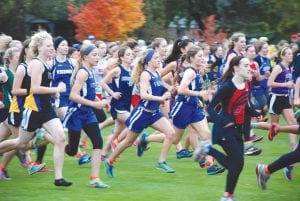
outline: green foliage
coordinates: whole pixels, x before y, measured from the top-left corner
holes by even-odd
[[[166,22],[166,17],[167,13],[164,5],[162,1],[160,0],[145,0],[144,3],[143,11],[146,18],[146,21],[144,25],[140,28],[132,33],[131,35],[135,36],[138,38],[144,39],[146,41],[150,41],[157,37],[164,37],[168,38],[168,35],[165,28]]]
[[[289,0],[268,0],[269,6],[268,12],[270,17],[269,21],[271,25],[276,32],[277,38],[287,36],[291,35],[289,34],[300,32],[300,25],[299,21],[300,17],[300,3],[299,1]]]

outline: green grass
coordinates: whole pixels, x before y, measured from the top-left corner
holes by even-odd
[[[29,176],[18,164],[18,160],[14,159],[9,166],[9,173],[13,180],[9,181],[0,180],[0,201],[51,201],[55,200],[64,201],[74,201],[78,200],[87,201],[93,201],[97,200],[108,201],[173,201],[210,201],[219,200],[223,193],[227,171],[220,175],[212,176],[208,176],[205,170],[200,168],[192,159],[176,159],[175,154],[175,148],[173,147],[169,155],[168,161],[176,170],[176,174],[167,174],[154,168],[161,148],[161,144],[152,144],[150,150],[144,153],[143,158],[138,158],[134,147],[130,148],[123,153],[115,166],[115,178],[111,179],[106,176],[102,164],[101,175],[101,179],[112,187],[108,189],[96,189],[88,187],[87,184],[90,171],[90,165],[78,166],[76,158],[65,156],[64,177],[74,183],[73,186],[68,188],[56,187],[53,184],[54,177],[53,173],[39,173]],[[268,188],[265,192],[258,188],[255,173],[255,165],[258,163],[269,163],[288,151],[288,144],[287,135],[281,134],[270,143],[266,138],[255,145],[263,149],[263,153],[258,156],[249,156],[245,158],[245,166],[238,183],[235,194],[239,201],[300,201],[300,175],[299,166],[295,167],[293,172],[294,180],[290,182],[286,180],[281,170],[273,174],[268,183]],[[52,145],[49,145],[46,153],[45,160],[47,167],[53,169],[52,154]],[[103,131],[104,136],[111,132],[111,127]],[[266,136],[266,131],[256,131],[257,134]],[[36,155],[32,155],[34,160]]]

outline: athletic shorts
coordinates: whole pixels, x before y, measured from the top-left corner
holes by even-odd
[[[52,108],[48,110],[42,110],[38,112],[34,111],[30,109],[25,109],[23,112],[21,124],[21,127],[25,130],[29,132],[32,132],[39,128],[42,128],[42,125],[47,122],[55,118],[59,118],[56,115],[55,111]]]
[[[111,116],[114,120],[116,119],[118,114],[129,113],[130,113],[130,108],[122,107],[124,106],[114,107],[112,105],[111,109],[110,114],[111,112]]]
[[[0,123],[5,121],[6,120],[8,116],[9,110],[5,108],[1,108],[0,111]]]
[[[91,107],[90,110],[81,110],[77,108],[68,108],[68,110],[63,121],[63,125],[64,127],[74,131],[79,131],[84,127],[82,126],[87,125],[93,123],[98,123],[96,116]]]
[[[22,116],[22,112],[18,113],[19,112],[10,112],[8,116],[8,124],[13,126],[15,127],[19,127],[21,126]]]
[[[170,115],[172,120],[173,125],[180,129],[184,129],[190,124],[202,121],[205,117],[204,113],[200,109],[197,105],[188,104],[183,102],[175,102],[174,107],[173,107]]]
[[[281,114],[283,109],[291,109],[292,107],[290,103],[289,98],[288,96],[277,96],[273,94],[271,94],[269,98],[268,104],[269,108],[269,113],[275,115],[279,115]]]
[[[133,109],[129,117],[126,121],[125,123],[128,128],[132,131],[136,133],[141,133],[144,129],[153,124],[161,118],[163,117],[163,114],[159,111],[152,111],[154,112],[147,111],[140,106],[138,106]]]
[[[54,104],[55,107],[58,108],[64,107],[68,107],[70,102],[69,97],[70,96],[60,96],[59,98],[55,99]]]

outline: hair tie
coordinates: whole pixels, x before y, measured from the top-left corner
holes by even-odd
[[[152,58],[155,52],[153,49],[150,49],[145,58],[145,64],[148,64],[149,62]]]
[[[94,45],[90,45],[83,51],[83,55],[85,55],[85,56],[89,54],[90,52],[96,48],[96,46]]]

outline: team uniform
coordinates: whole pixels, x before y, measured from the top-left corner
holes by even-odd
[[[12,95],[11,90],[12,92],[12,87],[14,78],[14,74],[10,69],[6,68],[4,71],[6,74],[8,78],[8,80],[6,82],[2,83],[3,101],[2,101],[4,105],[3,111],[0,112],[3,112],[2,117],[3,121],[7,119],[10,106],[12,99],[13,96]]]
[[[119,65],[118,67],[120,70],[120,75],[117,77],[113,79],[111,86],[112,91],[122,93],[121,98],[117,99],[112,98],[111,103],[111,116],[115,119],[117,118],[117,114],[119,113],[123,113],[130,112],[131,100],[133,88],[133,82],[131,81],[131,77],[130,72],[123,67],[124,66]]]
[[[173,123],[176,127],[181,129],[185,129],[189,124],[201,121],[205,118],[205,115],[200,111],[199,106],[200,100],[198,96],[190,96],[180,95],[181,94],[177,95],[176,100],[171,112],[171,116]],[[200,91],[201,89],[202,83],[201,76],[198,71],[195,70],[191,67],[186,67],[184,71],[191,70],[195,71],[196,75],[196,77],[192,81],[189,86],[188,85],[189,90],[196,91]]]
[[[275,115],[279,115],[281,114],[283,109],[287,109],[292,108],[292,107],[289,102],[290,89],[286,87],[277,87],[271,89],[269,101],[269,113]],[[274,81],[280,83],[284,83],[290,81],[292,81],[292,76],[290,67],[286,67],[279,63],[278,65],[280,66],[282,70],[280,74],[276,77]]]
[[[24,107],[23,116],[21,124],[21,127],[25,130],[29,132],[32,132],[39,128],[41,128],[43,123],[47,122],[52,119],[57,118],[56,114],[53,109],[52,107],[50,94],[33,94],[32,90],[30,88],[30,92],[28,96],[26,97]],[[37,58],[32,58],[38,60],[43,64],[44,70],[41,81],[41,86],[49,87],[52,80],[52,74],[50,70],[49,66],[39,59]]]
[[[254,98],[254,106],[258,109],[262,110],[263,108],[267,103],[267,102],[269,95],[269,89],[267,85],[268,79],[269,78],[266,78],[260,81],[254,81],[253,84],[252,90],[252,94]],[[255,59],[259,66],[259,69],[260,75],[264,75],[268,72],[271,72],[271,64],[269,59],[260,55],[258,55]]]
[[[146,128],[154,123],[164,116],[163,115],[160,111],[159,109],[160,105],[160,101],[147,100],[141,99],[139,103],[133,110],[130,115],[130,116],[126,121],[126,126],[132,131],[136,133],[140,133]],[[154,74],[147,70],[144,71],[150,74],[150,82],[149,87],[147,91],[147,93],[151,94],[155,96],[162,96],[166,91],[165,87],[163,85],[162,79],[158,73]]]
[[[66,91],[65,92],[61,92],[59,98],[55,99],[54,103],[55,107],[59,108],[62,107],[67,107],[69,104],[69,95],[71,90],[70,81],[72,73],[74,68],[72,63],[71,63],[70,59],[66,59],[64,62],[60,62],[55,58],[53,59],[52,74],[52,80],[51,87],[57,87],[60,82],[61,82],[65,83],[66,87]]]
[[[82,129],[84,130],[91,140],[93,145],[93,149],[101,149],[103,145],[102,139],[96,116],[92,107],[73,102],[71,101],[64,119],[64,127],[68,128],[69,132],[69,143],[66,149],[66,153],[73,156],[77,153],[78,146],[80,138],[80,133]],[[88,70],[82,66],[78,71],[84,70],[88,73],[88,77],[80,91],[80,96],[88,100],[92,101],[96,101],[96,96],[95,89],[96,85],[92,71]]]
[[[248,85],[246,82],[244,89],[237,89],[230,79],[223,84],[214,97],[208,107],[208,112],[211,118],[214,123],[212,131],[212,139],[213,145],[217,143],[222,147],[226,154],[226,155],[212,147],[210,149],[207,154],[212,156],[217,159],[220,164],[228,169],[228,173],[226,187],[225,193],[226,192],[233,194],[236,185],[244,164],[244,158],[243,137],[242,133],[243,131],[244,117],[248,104],[246,104],[249,100],[249,90]],[[216,112],[215,108],[220,102],[222,105],[222,109],[220,113]],[[232,121],[235,125],[225,128],[223,127]]]
[[[9,124],[15,127],[20,127],[22,119],[22,113],[24,109],[24,105],[26,97],[29,93],[30,87],[30,78],[27,72],[28,66],[26,63],[21,63],[20,65],[23,67],[25,71],[21,86],[22,89],[26,89],[27,91],[27,95],[19,96],[13,96],[9,111],[8,122]],[[21,66],[17,67],[20,68],[20,67]]]

